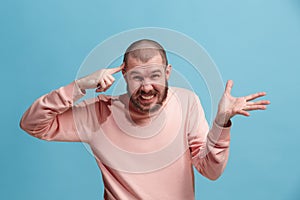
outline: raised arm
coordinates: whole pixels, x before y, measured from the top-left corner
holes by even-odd
[[[88,134],[89,125],[93,123],[91,120],[97,120],[95,110],[101,110],[94,107],[101,105],[96,105],[96,102],[87,102],[85,101],[75,106],[75,102],[85,94],[85,89],[97,88],[96,91],[101,92],[106,90],[111,86],[114,81],[112,74],[121,70],[123,65],[119,66],[121,67],[106,69],[102,69],[97,71],[90,75],[73,82],[70,84],[53,91],[41,97],[34,102],[24,114],[20,122],[20,127],[31,135],[40,139],[52,141],[77,141],[88,142]]]
[[[228,160],[230,139],[231,118],[238,114],[246,116],[250,115],[248,111],[259,110],[264,110],[270,102],[268,100],[264,100],[253,102],[252,100],[266,95],[266,92],[261,92],[245,96],[246,97],[232,97],[230,93],[233,83],[230,79],[226,85],[225,91],[219,103],[217,115],[210,130],[209,129],[202,107],[198,98],[196,98],[193,108],[191,110],[191,116],[189,134],[189,143],[193,164],[200,173],[211,180],[216,180],[221,175],[224,170]]]

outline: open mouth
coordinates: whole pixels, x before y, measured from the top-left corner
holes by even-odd
[[[152,94],[147,94],[143,93],[145,94],[140,94],[138,97],[139,102],[144,105],[149,105],[155,102],[156,96],[158,95],[151,93]]]
[[[141,95],[141,98],[145,100],[149,100],[153,98],[155,95]]]
[[[132,98],[131,101],[136,107],[139,110],[145,112],[152,112],[157,111],[160,107],[162,103],[161,101],[160,103],[160,93],[156,91],[151,91],[147,93],[146,93],[142,91],[140,92],[135,94],[135,98]]]

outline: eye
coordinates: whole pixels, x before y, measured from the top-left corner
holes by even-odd
[[[140,76],[133,76],[132,79],[136,81],[142,81],[144,79]]]
[[[152,76],[151,74],[151,79],[158,79],[162,76],[159,74],[153,74]]]

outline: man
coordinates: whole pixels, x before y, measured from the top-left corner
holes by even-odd
[[[217,179],[222,173],[228,160],[231,120],[232,116],[239,115],[249,116],[249,111],[254,110],[265,109],[270,102],[265,100],[255,102],[251,101],[266,94],[262,92],[237,98],[231,96],[232,81],[227,82],[224,94],[220,100],[216,117],[210,131],[200,102],[194,93],[185,89],[177,88],[168,86],[168,81],[173,67],[168,63],[165,51],[161,45],[154,41],[143,39],[135,42],[129,46],[125,53],[123,64],[116,68],[102,69],[71,83],[37,99],[24,115],[19,125],[28,133],[43,140],[60,141],[81,141],[89,144],[95,156],[98,165],[101,170],[105,189],[104,198],[108,200],[115,199],[162,199],[183,200],[194,199],[194,183],[193,166],[203,175],[212,180]],[[112,75],[121,71],[127,85],[127,93],[117,96],[100,95],[95,98],[84,101],[75,106],[74,103],[85,94],[85,89],[96,89],[96,92],[104,92],[116,81]]]

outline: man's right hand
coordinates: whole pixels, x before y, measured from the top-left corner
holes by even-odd
[[[110,87],[113,83],[115,80],[115,79],[112,75],[122,70],[125,64],[124,63],[120,66],[115,68],[102,69],[95,72],[78,80],[76,80],[76,82],[79,88],[83,91],[84,91],[87,89],[92,89],[97,88],[96,91],[97,92],[103,92],[110,88]]]

